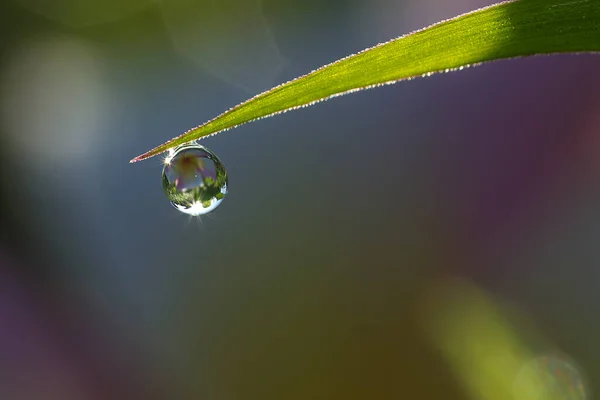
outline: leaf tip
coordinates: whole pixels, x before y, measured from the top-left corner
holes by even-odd
[[[142,154],[130,160],[129,163],[132,164],[145,159],[149,157],[148,156],[147,154]]]

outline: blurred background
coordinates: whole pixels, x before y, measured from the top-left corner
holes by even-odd
[[[261,121],[201,141],[222,159],[229,173],[229,195],[214,213],[197,219],[178,213],[162,194],[160,156],[131,166],[127,161],[253,95],[358,50],[491,3],[487,0],[161,0],[5,0],[0,5],[0,398],[9,400],[166,399],[248,400],[253,399],[589,399],[599,390],[600,366],[600,245],[600,57],[570,55],[511,60],[367,91]]]

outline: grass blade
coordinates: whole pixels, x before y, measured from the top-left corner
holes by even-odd
[[[131,160],[135,162],[157,155],[178,145],[236,127],[249,122],[308,105],[337,96],[381,85],[440,72],[447,72],[468,66],[496,60],[542,54],[585,52],[600,52],[600,0],[519,0],[504,2],[453,18],[349,56],[256,96],[201,125]]]

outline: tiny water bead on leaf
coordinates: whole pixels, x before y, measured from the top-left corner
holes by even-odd
[[[175,208],[184,213],[195,216],[209,213],[219,206],[227,192],[227,174],[224,166],[215,154],[208,149],[194,142],[180,146],[171,151],[165,159],[162,174],[162,181],[165,194]]]

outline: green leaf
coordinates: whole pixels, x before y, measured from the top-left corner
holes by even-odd
[[[248,122],[315,103],[336,96],[381,85],[440,72],[447,72],[490,61],[541,54],[585,52],[600,52],[600,0],[521,0],[504,2],[447,20],[408,35],[383,43],[320,68],[306,75],[276,87],[254,97],[211,120],[131,160],[135,162],[154,156],[178,145],[242,125]]]

